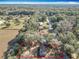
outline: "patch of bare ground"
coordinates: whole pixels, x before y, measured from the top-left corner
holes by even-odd
[[[19,30],[0,30],[0,59],[5,59],[3,57],[3,53],[7,50],[8,44],[8,42],[12,40],[14,37],[15,39],[15,37],[18,33]]]

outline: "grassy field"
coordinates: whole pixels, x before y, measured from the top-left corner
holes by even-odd
[[[3,54],[5,50],[6,52],[7,46],[9,41],[13,39],[18,33],[18,30],[0,30],[0,59],[3,59]]]

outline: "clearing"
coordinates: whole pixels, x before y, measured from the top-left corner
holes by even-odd
[[[19,30],[11,30],[3,29],[5,30],[0,30],[0,59],[3,59],[3,54],[6,50],[8,45],[8,42],[12,40],[18,33]]]

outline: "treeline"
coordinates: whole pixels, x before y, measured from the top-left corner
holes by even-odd
[[[63,14],[72,16],[73,15],[79,15],[79,11],[36,11],[38,12],[32,11],[13,11],[9,12],[5,11],[0,11],[0,15],[33,15],[39,12],[39,14],[44,14],[48,16],[52,16],[58,14]]]

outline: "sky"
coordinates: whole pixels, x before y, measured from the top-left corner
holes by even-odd
[[[79,4],[79,0],[0,0],[0,4],[62,4],[60,3],[65,4]]]
[[[71,2],[69,1],[75,2],[79,2],[79,0],[0,0],[0,2],[4,2],[6,1],[9,2],[7,1],[13,2],[17,2],[15,1],[20,2]]]

